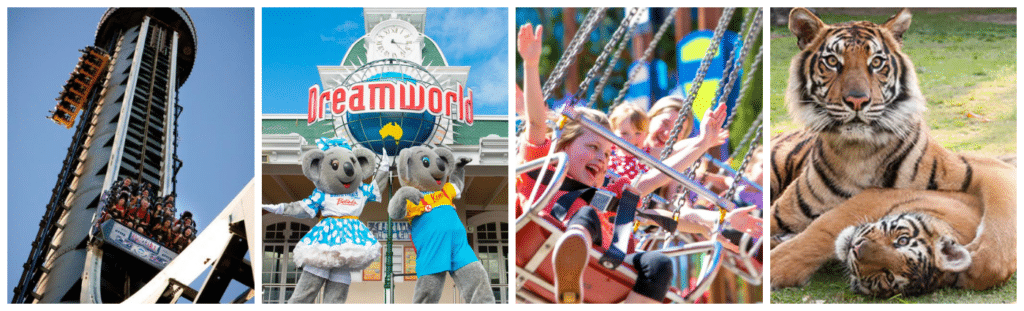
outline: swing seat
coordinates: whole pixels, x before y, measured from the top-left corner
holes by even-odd
[[[529,215],[516,233],[516,245],[517,297],[532,303],[555,303],[554,284],[555,272],[551,263],[555,243],[565,230],[562,224],[550,216]],[[588,261],[583,275],[584,303],[621,303],[631,291],[637,277],[636,270],[627,262],[614,269],[607,269],[598,262],[605,250],[597,245],[588,251]],[[663,303],[683,302],[682,293],[678,288],[670,288]]]

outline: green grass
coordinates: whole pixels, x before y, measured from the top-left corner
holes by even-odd
[[[824,267],[815,274],[808,285],[802,288],[788,288],[771,291],[771,303],[914,303],[1012,303],[1016,301],[1016,275],[1003,285],[986,291],[979,291],[945,288],[929,294],[913,297],[898,296],[887,298],[877,298],[860,295],[853,292],[849,289],[846,273],[838,262],[832,262]]]
[[[948,13],[915,12],[910,29],[904,36],[904,52],[909,55],[916,67],[921,88],[928,101],[926,116],[933,136],[945,147],[955,151],[991,156],[1016,154],[1016,26],[966,21],[961,18],[968,15],[1014,12],[1014,9],[977,9]],[[893,297],[889,299],[879,299],[862,296],[850,291],[844,271],[835,265],[829,265],[814,275],[809,285],[802,288],[790,288],[772,291],[771,302],[779,303],[1003,303],[1016,301],[1016,276],[1004,285],[988,291],[945,289],[919,297]],[[790,58],[798,52],[795,37],[783,26],[771,29],[770,90],[770,115],[772,135],[800,128],[789,118],[784,101]],[[895,10],[888,15],[866,16],[824,15],[820,17],[827,23],[855,20],[867,20],[879,23],[884,22]]]

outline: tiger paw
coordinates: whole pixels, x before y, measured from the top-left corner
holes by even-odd
[[[771,287],[775,289],[789,287],[800,287],[805,285],[809,282],[810,278],[821,264],[809,259],[813,256],[807,256],[795,248],[800,247],[791,243],[782,243],[771,251],[771,256],[770,260],[771,266]]]
[[[966,272],[966,278],[963,279],[964,287],[980,290],[985,290],[1000,284],[1011,277],[1016,271],[1016,256],[1015,247],[998,247],[992,243],[982,243],[978,244],[972,243],[969,247],[971,255],[971,265]]]

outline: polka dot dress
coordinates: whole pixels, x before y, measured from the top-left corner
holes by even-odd
[[[303,202],[313,211],[312,216],[318,211],[325,217],[305,235],[295,247],[293,257],[297,266],[305,266],[309,265],[326,269],[340,268],[363,269],[380,256],[381,246],[368,228],[357,218],[367,200],[377,199],[376,191],[371,185],[363,184],[359,191],[349,194],[332,195],[315,190],[313,194]]]

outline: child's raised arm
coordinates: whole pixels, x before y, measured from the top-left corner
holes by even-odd
[[[538,25],[535,32],[532,25],[527,24],[520,27],[517,42],[517,49],[524,62],[524,73],[523,88],[525,104],[525,137],[529,143],[537,145],[544,143],[546,139],[546,118],[548,109],[543,100],[543,93],[541,86],[539,72],[539,62],[542,48],[541,37],[544,28]]]
[[[727,105],[720,105],[717,109],[706,111],[701,126],[701,132],[699,136],[681,141],[674,145],[675,152],[663,162],[679,171],[686,169],[709,149],[725,142],[729,135],[728,130],[721,127],[726,118]],[[652,170],[640,176],[636,184],[641,196],[645,195],[669,183],[671,178],[653,168]]]

